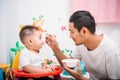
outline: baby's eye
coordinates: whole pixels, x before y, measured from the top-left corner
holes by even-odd
[[[39,39],[42,39],[42,36],[40,34]]]
[[[42,39],[42,37],[39,37],[39,39]]]

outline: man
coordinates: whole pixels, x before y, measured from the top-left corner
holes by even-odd
[[[73,14],[70,18],[69,23],[70,38],[72,38],[75,43],[78,47],[77,52],[72,55],[71,58],[77,58],[81,60],[81,59],[85,62],[85,66],[88,73],[89,71],[90,76],[90,80],[95,80],[112,79],[120,79],[120,50],[118,46],[111,40],[105,35],[104,34],[98,35],[95,32],[95,21],[92,15],[87,11],[78,11],[74,13]],[[82,74],[80,69],[80,65],[77,66],[79,67],[77,71],[70,69],[64,64],[62,64],[61,60],[68,58],[64,55],[63,55],[58,45],[54,36],[53,35],[49,35],[46,37],[46,41],[47,43],[51,48],[55,54],[58,60],[63,67],[77,80],[88,80]]]

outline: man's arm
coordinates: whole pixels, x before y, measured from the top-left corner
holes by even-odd
[[[50,47],[54,53],[57,59],[62,66],[62,60],[67,58],[69,57],[67,57],[62,53],[56,40],[56,37],[52,35],[47,35],[46,38],[46,42]]]

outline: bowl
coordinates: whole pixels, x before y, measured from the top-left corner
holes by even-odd
[[[62,62],[65,63],[66,63],[67,67],[72,68],[76,67],[78,62],[81,62],[77,59],[63,59]]]

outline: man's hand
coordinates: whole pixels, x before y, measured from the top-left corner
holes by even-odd
[[[46,42],[53,50],[53,48],[58,46],[58,44],[56,40],[56,36],[55,35],[51,35],[49,34],[47,35],[46,36]]]
[[[68,68],[66,64],[64,62],[63,65],[64,69],[68,72],[77,80],[83,80],[83,77],[80,65],[78,62],[77,65],[78,69],[76,70]]]

